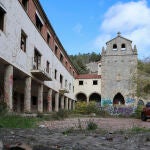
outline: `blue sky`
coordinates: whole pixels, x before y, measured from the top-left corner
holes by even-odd
[[[133,41],[133,47],[136,43],[138,51],[139,58],[142,59],[150,55],[150,0],[131,0],[133,1],[125,0],[75,0],[62,0],[64,1],[58,0],[40,0],[41,3],[55,31],[61,42],[68,54],[89,53],[93,52],[100,53],[102,48],[108,40],[115,37],[117,32],[120,31],[123,36]]]

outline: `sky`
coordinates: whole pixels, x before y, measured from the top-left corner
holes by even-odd
[[[143,59],[150,56],[150,0],[91,0],[39,0],[50,22],[58,37],[66,51],[70,55],[74,55],[80,53],[90,53],[92,52],[101,53],[102,47],[106,47],[106,42],[113,38],[117,36],[117,32],[121,32],[122,36],[131,40],[133,46],[136,44],[138,51],[138,58]]]

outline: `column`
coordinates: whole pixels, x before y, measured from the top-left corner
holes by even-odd
[[[48,104],[47,112],[48,110],[48,112],[52,112],[52,89],[49,89],[48,92],[47,98]]]
[[[26,77],[25,80],[24,94],[24,112],[30,112],[31,110],[31,77]]]
[[[66,96],[65,101],[65,109],[68,110],[68,98]]]
[[[71,105],[72,101],[73,100],[69,99],[69,110],[71,110]]]
[[[43,112],[43,85],[39,85],[38,88],[38,112]]]
[[[73,99],[72,103],[73,107],[72,105],[73,111],[75,108],[75,101]]]
[[[61,99],[61,109],[64,109],[64,96],[62,94]]]
[[[55,111],[58,112],[59,110],[59,93],[55,93]]]
[[[12,111],[13,105],[12,98],[13,84],[13,66],[9,65],[7,66],[6,66],[4,74],[4,100],[7,104],[7,105],[10,110],[11,111]]]

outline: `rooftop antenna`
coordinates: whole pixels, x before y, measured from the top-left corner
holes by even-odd
[[[116,33],[119,35],[117,36],[121,36],[121,32]]]

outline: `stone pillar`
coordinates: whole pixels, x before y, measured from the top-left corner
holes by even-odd
[[[38,88],[38,112],[43,112],[43,85],[39,85]]]
[[[72,107],[74,111],[75,108],[75,101],[73,100],[72,103]]]
[[[47,112],[48,110],[48,112],[52,112],[52,89],[49,89],[48,92],[47,98],[48,104]]]
[[[7,105],[10,110],[11,111],[12,111],[13,105],[12,99],[13,93],[12,95],[13,89],[13,66],[9,65],[7,66],[6,66],[4,74],[4,100],[7,104]]]
[[[59,110],[59,93],[55,93],[55,111],[58,112]]]
[[[69,110],[71,110],[72,101],[73,100],[69,99]]]
[[[68,98],[66,96],[65,101],[65,109],[68,110]]]
[[[61,109],[64,109],[64,96],[62,94],[61,99]]]
[[[25,81],[24,94],[24,112],[30,112],[31,110],[31,77],[26,77]]]

